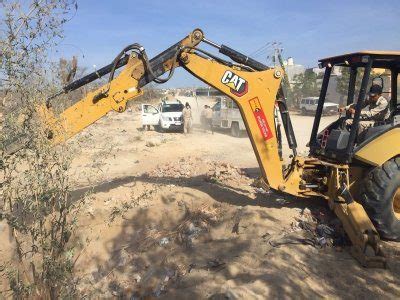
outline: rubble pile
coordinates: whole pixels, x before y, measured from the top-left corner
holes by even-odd
[[[241,182],[246,181],[246,183],[250,183],[251,180],[247,177],[244,171],[239,168],[228,163],[222,162],[211,162],[209,165],[209,169],[206,175],[206,181],[214,183],[219,182]]]
[[[152,177],[179,178],[192,178],[198,176],[205,175],[205,181],[213,183],[221,182],[226,183],[232,182],[233,183],[243,183],[247,185],[251,185],[252,179],[248,178],[244,171],[237,167],[225,162],[204,160],[197,158],[185,157],[176,162],[171,162],[159,166],[152,171],[144,174],[146,176]]]
[[[196,176],[201,174],[201,166],[202,162],[199,158],[193,159],[195,158],[182,158],[177,162],[171,162],[159,166],[154,170],[146,174],[151,177],[184,178],[188,178]]]

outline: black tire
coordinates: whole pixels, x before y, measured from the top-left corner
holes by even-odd
[[[235,137],[239,137],[240,136],[240,132],[239,125],[237,122],[233,122],[231,125],[231,136]]]
[[[302,115],[307,115],[307,110],[303,107],[301,111],[302,113]]]
[[[400,241],[400,157],[389,160],[380,167],[377,167],[370,171],[360,188],[360,196],[361,202],[374,225],[382,238],[387,240]]]

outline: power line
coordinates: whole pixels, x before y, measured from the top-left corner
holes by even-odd
[[[249,56],[251,56],[255,55],[261,51],[261,52],[270,47],[271,47],[271,42],[268,42],[256,50],[252,52]]]

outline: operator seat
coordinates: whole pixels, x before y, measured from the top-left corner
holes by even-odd
[[[388,130],[393,127],[398,126],[400,125],[400,107],[396,107],[396,109],[392,111],[389,118],[383,123],[379,122],[374,124],[374,126],[367,129],[358,136],[357,143],[359,144],[376,136]]]

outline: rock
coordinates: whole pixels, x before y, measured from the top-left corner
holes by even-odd
[[[133,276],[133,279],[137,282],[135,283],[140,283],[141,279],[141,276],[138,274],[133,274],[132,278]]]
[[[149,139],[151,140],[146,141],[146,146],[148,147],[152,147],[159,146],[161,144],[160,140],[153,139]]]
[[[127,265],[129,260],[129,255],[126,250],[122,249],[118,254],[116,258],[117,266],[119,267],[123,267]]]
[[[232,264],[233,265],[229,265],[228,268],[227,268],[231,276],[236,277],[239,273],[240,275],[240,270],[236,265]]]
[[[86,213],[92,217],[95,217],[95,209],[91,206],[87,208]]]

